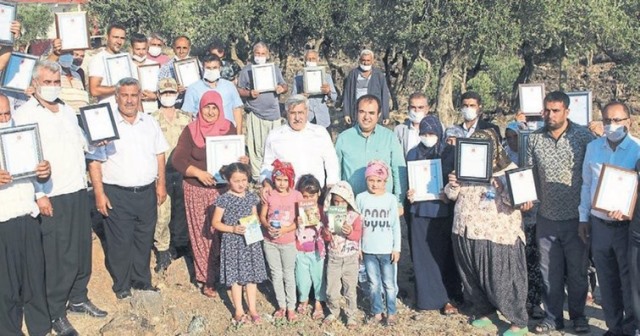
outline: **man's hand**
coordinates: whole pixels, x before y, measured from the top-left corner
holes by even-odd
[[[267,199],[271,192],[273,188],[270,183],[266,182],[263,182],[262,187],[260,194],[260,197],[263,204],[265,204],[267,203]]]
[[[414,203],[414,199],[415,191],[414,189],[409,189],[407,192],[407,199],[408,199],[410,203]]]
[[[52,41],[52,53],[57,56],[60,56],[62,52],[62,44],[61,39],[57,38]]]
[[[10,183],[12,180],[12,178],[9,172],[8,171],[2,170],[0,168],[0,186]]]
[[[51,169],[50,165],[48,161],[45,160],[41,162],[36,166],[36,174],[37,178],[41,180],[45,180],[49,178],[51,173]]]
[[[238,157],[238,162],[243,163],[241,164],[249,165],[249,157],[245,155]]]
[[[321,88],[321,92],[325,95],[329,95],[331,93],[331,89],[330,85],[325,83],[326,84],[322,84]]]
[[[348,125],[350,125],[352,122],[351,117],[349,116],[344,116],[345,123]]]
[[[259,95],[259,92],[256,90],[251,90],[250,93],[252,99],[256,99]]]
[[[495,187],[498,192],[500,192],[502,191],[504,187],[501,180],[498,178],[492,178],[491,180],[491,184]]]
[[[197,173],[196,177],[202,184],[208,187],[217,185],[216,184],[216,182],[213,176],[209,172],[202,170],[201,170]]]
[[[156,187],[157,205],[159,206],[163,204],[166,201],[167,197],[167,193],[166,186],[163,184],[157,184]]]
[[[585,222],[580,222],[578,228],[578,232],[579,236],[581,239],[585,244],[589,244],[590,238],[590,227],[589,223]]]
[[[13,34],[15,39],[16,39],[20,38],[21,34],[21,23],[18,21],[13,21],[11,24],[10,28],[10,32]]]
[[[530,211],[533,207],[533,203],[532,201],[528,201],[524,203],[520,206],[520,208],[521,212],[525,212]]]
[[[451,187],[456,188],[460,186],[458,182],[457,181],[456,174],[452,173],[451,172],[448,176],[449,184],[451,184]]]
[[[287,92],[287,90],[284,86],[280,85],[279,84],[276,88],[276,94],[282,94]]]
[[[44,196],[37,200],[37,204],[42,215],[50,217],[53,215],[53,208],[51,203],[48,197]]]
[[[147,90],[143,90],[142,93],[142,99],[148,101],[156,100],[157,99],[156,94],[157,93]]]
[[[387,125],[390,123],[390,119],[383,119],[382,124],[386,126]]]
[[[185,92],[186,90],[186,88],[184,86],[180,85],[178,85],[178,93],[181,94]]]
[[[515,119],[515,121],[520,122],[526,122],[526,116],[523,112],[519,110],[516,114]]]
[[[602,121],[590,121],[588,125],[588,129],[594,134],[599,137],[603,135],[604,133],[604,129]]]
[[[394,263],[398,263],[400,259],[400,252],[397,252],[395,251],[391,253],[391,262]]]
[[[105,193],[98,193],[95,195],[96,201],[96,207],[99,213],[101,213],[104,217],[108,217],[108,209],[112,209],[112,207],[108,198]]]
[[[616,211],[608,212],[608,217],[618,221],[628,220],[629,218],[624,215],[621,211],[617,210]]]
[[[404,207],[401,205],[399,205],[398,208],[398,216],[401,217],[404,215]]]

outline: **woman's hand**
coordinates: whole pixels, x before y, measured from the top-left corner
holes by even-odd
[[[208,187],[217,185],[216,184],[216,182],[214,178],[209,172],[202,170],[201,170],[196,174],[196,178],[204,185]]]
[[[456,188],[460,186],[458,182],[455,174],[454,173],[450,173],[448,176],[449,184],[452,186],[450,187]]]
[[[409,203],[414,203],[415,190],[413,189],[409,189],[407,192],[407,199],[411,202]]]

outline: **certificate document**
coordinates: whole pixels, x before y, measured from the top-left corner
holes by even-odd
[[[324,83],[324,67],[305,67],[303,70],[303,81],[304,93],[312,95],[318,94],[322,94],[322,86]]]
[[[191,58],[183,60],[174,62],[174,67],[176,74],[178,83],[184,87],[187,87],[201,79],[200,73],[200,69],[196,59]]]
[[[3,74],[2,86],[7,89],[13,91],[24,92],[31,84],[33,70],[37,62],[37,57],[35,56],[19,53],[12,53],[9,60],[6,68]]]
[[[492,174],[493,154],[491,143],[489,140],[477,139],[473,139],[457,138],[456,169],[456,178],[463,181],[478,182],[489,182]]]
[[[105,61],[107,76],[109,80],[109,85],[116,85],[121,79],[129,77],[133,77],[132,64],[129,54],[121,53],[116,55],[105,57]]]
[[[12,22],[16,20],[16,4],[4,2],[0,2],[0,45],[13,45],[14,41],[14,37],[10,30]]]
[[[2,168],[10,173],[13,178],[16,179],[35,176],[37,166],[43,159],[38,129],[36,124],[0,129],[0,142],[2,154]]]
[[[545,94],[545,89],[544,84],[519,84],[519,90],[520,110],[526,115],[541,115],[544,108],[543,103],[544,98]]]
[[[591,103],[592,99],[592,95],[591,91],[587,91],[583,92],[568,92],[567,94],[570,99],[570,103],[569,108],[570,112],[569,116],[570,120],[580,125],[587,126],[592,119]]]
[[[613,211],[620,211],[628,218],[632,218],[637,196],[638,180],[638,173],[633,170],[625,169],[607,164],[603,164],[600,174],[596,192],[592,204],[592,208],[605,213]]]
[[[215,177],[218,182],[226,183],[226,182],[219,173],[220,169],[224,166],[238,161],[241,156],[245,155],[245,147],[244,136],[240,135],[230,135],[226,136],[206,137],[206,149],[207,171]]]
[[[110,104],[106,103],[79,108],[83,127],[89,138],[90,142],[94,143],[105,140],[114,140],[119,138],[118,132],[112,112]]]
[[[268,92],[276,90],[277,84],[275,69],[275,65],[272,63],[266,63],[268,64],[256,65],[252,65],[253,89],[259,92]]]
[[[530,201],[534,202],[538,200],[538,197],[532,168],[520,168],[518,169],[510,170],[506,172],[506,177],[512,203],[513,206],[517,206]]]
[[[160,64],[152,64],[148,65],[144,65],[138,66],[138,76],[142,90],[146,90],[150,91],[155,92],[157,91],[158,77],[160,69]]]
[[[246,217],[240,218],[239,223],[245,227],[245,231],[244,236],[246,244],[249,245],[264,240],[264,238],[259,220],[256,215],[251,215]]]
[[[89,49],[90,47],[90,39],[88,29],[86,12],[67,12],[63,13],[55,13],[55,18],[57,37],[61,40],[62,46],[62,50]]]
[[[430,160],[408,161],[407,165],[409,181],[409,188],[415,190],[414,201],[438,200],[443,189],[443,181],[441,161],[440,159]]]

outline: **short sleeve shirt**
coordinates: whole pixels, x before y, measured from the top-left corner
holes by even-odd
[[[261,119],[273,121],[278,120],[281,116],[278,98],[275,92],[264,92],[259,94],[256,99],[246,99],[245,104],[246,109],[255,114]],[[248,64],[240,72],[238,83],[238,87],[241,88],[251,90],[253,87],[252,70],[252,64]],[[280,68],[275,67],[277,84],[280,85],[286,84],[282,75]]]

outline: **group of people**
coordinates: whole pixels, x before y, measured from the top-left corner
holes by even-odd
[[[421,92],[409,96],[408,120],[390,131],[389,94],[383,72],[376,68],[373,51],[362,50],[358,65],[344,80],[342,100],[345,124],[353,124],[333,142],[326,128],[331,125],[329,106],[339,98],[330,75],[326,74],[320,94],[305,94],[302,75],[295,76],[282,116],[279,99],[290,88],[276,66],[276,91],[258,92],[253,87],[252,66],[270,61],[269,48],[261,42],[254,45],[250,62],[242,68],[224,58],[224,44],[214,41],[199,62],[203,79],[183,88],[176,80],[175,62],[190,58],[191,40],[184,35],[173,40],[173,58],[164,54],[162,36],[134,34],[130,38],[132,67],[160,63],[157,91],[142,90],[139,80],[128,77],[112,83],[103,59],[122,52],[128,38],[124,26],[112,25],[107,29],[106,47],[90,59],[87,74],[82,71],[83,51],[62,52],[60,40],[53,40],[51,53],[36,65],[28,93],[0,95],[0,128],[38,124],[44,160],[36,168],[34,178],[13,179],[8,171],[0,170],[0,334],[21,334],[23,313],[30,335],[46,335],[52,327],[58,335],[78,335],[66,315],[77,312],[99,318],[108,314],[89,301],[87,287],[91,273],[91,214],[103,225],[106,265],[113,281],[112,292],[122,301],[139,291],[158,291],[151,281],[151,252],[156,254],[155,272],[165,271],[173,259],[183,256],[194,259],[195,279],[206,297],[216,297],[218,283],[231,290],[234,324],[262,323],[256,304],[257,284],[271,278],[276,297],[275,318],[292,321],[312,310],[311,317],[328,324],[341,319],[341,299],[345,296],[345,325],[357,328],[357,288],[370,299],[366,323],[397,324],[398,266],[401,249],[401,217],[406,221],[415,277],[415,310],[440,310],[443,315],[457,314],[459,309],[473,316],[472,326],[488,328],[497,309],[511,324],[504,336],[527,335],[529,317],[542,318],[532,332],[543,334],[564,328],[563,309],[566,288],[570,318],[577,333],[590,331],[584,309],[589,287],[587,273],[590,258],[596,266],[608,335],[634,335],[640,315],[640,217],[628,218],[619,211],[605,213],[591,207],[603,163],[633,170],[639,170],[640,142],[630,134],[630,108],[617,100],[602,107],[603,136],[595,137],[586,127],[570,122],[570,100],[562,91],[551,92],[544,98],[543,125],[530,135],[528,144],[518,143],[518,133],[538,123],[521,115],[505,129],[505,142],[498,126],[482,120],[482,98],[475,92],[465,92],[459,101],[462,123],[445,129]],[[489,183],[458,181],[455,171],[456,138],[484,139],[492,143],[492,176]],[[77,108],[89,105],[90,98],[111,104],[119,139],[90,143],[77,120]],[[407,162],[440,159],[445,186],[438,200],[416,201],[416,191],[408,187]],[[245,135],[247,153],[215,173],[207,170],[206,137]],[[533,167],[540,202],[512,205],[504,173],[519,166]],[[265,241],[246,244],[243,220],[252,215],[259,219]],[[305,52],[305,66],[315,66],[321,60],[317,51]],[[305,224],[306,208],[317,209],[318,224]],[[337,207],[346,209],[340,218],[329,211]],[[526,151],[527,162],[518,162],[520,151]],[[248,312],[244,311],[243,290],[246,294]],[[11,30],[20,33],[17,21]]]

